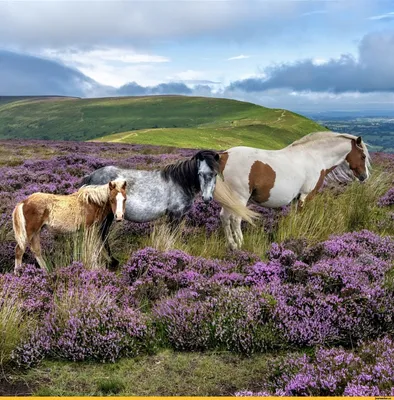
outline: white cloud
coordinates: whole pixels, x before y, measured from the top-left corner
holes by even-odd
[[[277,108],[283,108],[300,112],[308,112],[338,110],[344,111],[373,110],[390,110],[394,101],[394,94],[390,93],[363,93],[355,92],[339,94],[328,93],[304,92],[297,92],[284,89],[272,89],[262,93],[247,93],[240,91],[224,91],[220,97],[232,98],[244,101],[248,101],[268,107]]]
[[[315,11],[306,12],[301,14],[301,16],[309,16],[319,14],[325,14],[329,11],[325,10],[313,10]]]
[[[313,64],[316,65],[321,65],[328,62],[329,60],[322,58],[317,57],[317,58],[312,59]]]
[[[67,62],[71,62],[81,64],[85,64],[89,62],[95,64],[98,62],[117,62],[134,64],[145,63],[157,63],[168,62],[171,60],[167,57],[156,55],[138,53],[133,50],[125,48],[103,48],[101,49],[94,49],[85,51],[69,49],[65,50],[45,49],[40,53],[51,58],[57,58]]]
[[[99,83],[103,85],[108,85],[117,88],[121,87],[121,86],[130,82],[137,82],[141,85],[146,86],[155,86],[163,81],[156,77],[156,67],[152,65],[140,65],[134,66],[126,65],[122,67],[116,67],[106,64],[97,66],[91,65],[78,68],[79,70]]]
[[[198,80],[207,79],[207,72],[189,69],[189,70],[179,72],[171,75],[166,78],[169,81],[179,81],[194,80]]]
[[[242,54],[240,55],[228,58],[227,61],[238,60],[243,59],[247,59],[251,57],[250,55],[244,55]]]
[[[216,0],[203,0],[187,1],[169,0],[165,1],[133,0],[114,1],[110,0],[96,1],[69,0],[25,1],[14,1],[0,1],[0,45],[15,49],[48,47],[53,48],[82,47],[110,45],[118,45],[139,46],[171,39],[194,37],[200,35],[211,35],[217,39],[228,40],[228,38],[247,40],[251,32],[245,36],[245,25],[254,24],[258,27],[264,27],[264,22],[276,17],[285,20],[294,16],[298,9],[305,7],[298,1]]]
[[[373,16],[372,16],[367,19],[372,20],[379,20],[390,19],[394,19],[394,12],[387,12],[389,13]]]
[[[76,68],[99,83],[105,85],[119,87],[129,82],[136,81],[143,85],[154,85],[161,82],[159,77],[154,78],[155,72],[158,68],[157,65],[169,63],[170,59],[164,56],[144,53],[138,53],[131,49],[123,48],[107,48],[97,49],[89,50],[68,49],[64,50],[46,49],[39,52],[40,55],[50,59],[60,61],[66,65]]]

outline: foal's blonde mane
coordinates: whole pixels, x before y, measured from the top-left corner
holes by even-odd
[[[77,195],[78,199],[83,202],[87,204],[95,204],[99,206],[104,206],[108,201],[110,192],[109,187],[109,183],[102,185],[87,185],[83,186],[78,190]],[[116,190],[120,191],[125,181],[123,180],[112,181],[116,186]]]
[[[322,141],[326,142],[330,141],[335,140],[335,141],[344,139],[347,140],[357,139],[357,136],[345,133],[337,133],[330,131],[322,131],[318,132],[314,132],[304,136],[298,140],[289,145],[288,147],[295,147],[300,145],[304,145],[313,144],[318,141],[322,142]],[[349,181],[355,179],[346,161],[344,161],[339,165],[331,172],[327,176],[339,181]],[[364,153],[366,157],[366,165],[367,175],[369,175],[371,166],[371,160],[369,152],[366,144],[362,141],[360,146]]]

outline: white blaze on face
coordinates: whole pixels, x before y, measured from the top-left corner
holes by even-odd
[[[124,214],[123,210],[123,206],[125,198],[121,192],[119,192],[116,196],[116,210],[115,214],[116,220],[120,221],[121,220],[123,219],[123,214]]]

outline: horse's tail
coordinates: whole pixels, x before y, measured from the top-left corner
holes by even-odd
[[[19,203],[15,208],[12,214],[13,227],[15,238],[17,243],[21,249],[25,249],[26,246],[28,241],[26,229],[26,222],[25,217],[23,211],[23,203]]]
[[[225,182],[218,176],[214,193],[214,198],[220,205],[239,217],[252,224],[254,224],[254,220],[259,218],[261,215],[251,210],[239,200],[239,198],[234,195],[229,185]]]

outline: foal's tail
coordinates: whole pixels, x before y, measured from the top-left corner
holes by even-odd
[[[14,235],[17,243],[21,249],[25,249],[26,246],[28,241],[26,229],[26,222],[25,217],[23,211],[23,203],[19,203],[15,208],[12,214],[13,225]]]
[[[253,211],[246,207],[238,198],[231,189],[230,186],[219,177],[218,177],[214,193],[214,199],[223,207],[227,209],[234,214],[248,222],[254,225],[254,220],[259,218],[261,215]]]

